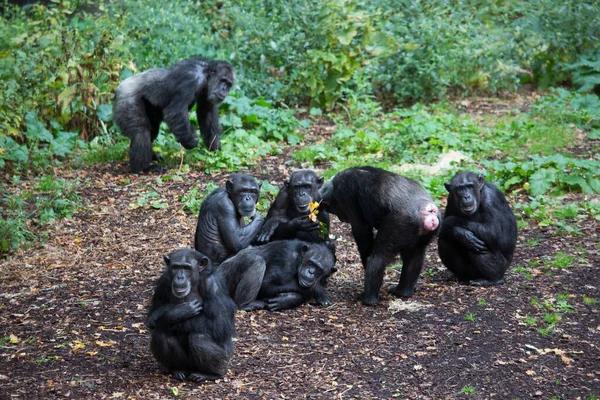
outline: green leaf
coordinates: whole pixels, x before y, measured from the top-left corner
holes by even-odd
[[[590,176],[587,181],[592,190],[600,194],[600,181],[599,179],[592,176]]]
[[[600,129],[593,129],[587,134],[588,139],[596,140],[600,139]]]
[[[336,36],[339,41],[343,46],[347,46],[351,44],[352,39],[356,36],[357,32],[356,28],[352,27],[350,27],[345,30],[337,30],[336,32]]]
[[[566,175],[566,174],[561,176],[561,181],[565,183],[570,186],[575,187],[579,186],[582,192],[587,194],[592,193],[595,191],[589,186],[587,182],[583,177],[579,176],[571,175]]]
[[[72,132],[64,132],[60,131],[54,139],[50,144],[50,148],[52,152],[56,155],[63,157],[70,153],[71,149],[75,146],[77,138],[78,138],[78,133]]]
[[[159,201],[154,201],[150,204],[152,208],[157,209],[163,209],[168,207],[168,203]]]
[[[19,144],[10,137],[0,137],[0,147],[3,151],[0,152],[0,159],[18,162],[19,163],[27,163],[29,154],[27,147]]]
[[[47,142],[52,142],[53,136],[39,120],[36,112],[28,112],[25,117],[26,121],[27,131],[23,134],[29,139],[36,139],[40,141]]]
[[[98,118],[103,121],[106,122],[112,121],[112,105],[106,104],[102,104],[100,105],[99,105],[96,111]]]
[[[66,88],[58,95],[57,104],[63,109],[70,105],[70,104],[73,100],[77,94],[76,89],[78,88],[74,85],[73,85]]]
[[[556,170],[552,169],[547,169],[543,168],[533,174],[532,174],[529,180],[530,188],[530,192],[535,196],[541,195],[547,192],[552,186],[556,180]]]

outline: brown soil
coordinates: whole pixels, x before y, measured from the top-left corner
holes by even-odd
[[[332,233],[337,237],[339,272],[333,276],[328,290],[336,304],[326,309],[309,304],[287,312],[238,312],[235,352],[228,375],[216,382],[202,385],[179,382],[161,373],[149,350],[149,334],[143,322],[155,279],[160,275],[162,256],[176,248],[191,246],[197,218],[183,213],[179,198],[193,186],[205,187],[211,180],[222,184],[227,174],[210,176],[197,172],[186,173],[184,182],[157,183],[157,176],[128,176],[125,163],[58,171],[87,178],[80,191],[87,207],[70,219],[56,223],[49,229],[51,236],[44,245],[18,252],[0,263],[0,338],[11,337],[0,346],[0,398],[133,398],[142,399],[187,398],[192,399],[359,398],[363,399],[528,398],[587,399],[600,397],[600,315],[598,221],[588,218],[570,221],[583,235],[568,235],[554,226],[541,229],[533,219],[520,233],[515,258],[505,286],[476,288],[454,282],[437,257],[436,245],[431,245],[416,295],[406,302],[384,294],[378,306],[366,307],[355,299],[362,288],[363,271],[349,227],[332,218]],[[278,185],[296,167],[281,156],[269,158],[249,173]],[[149,190],[156,190],[170,206],[162,209],[128,207]],[[564,269],[550,264],[557,252],[575,257]],[[400,278],[397,269],[388,270],[383,288],[389,288]],[[313,127],[321,133],[331,128],[326,122]],[[561,319],[553,325],[545,320],[554,313]],[[565,202],[581,201],[582,196],[570,196]],[[598,152],[598,142],[585,144]]]

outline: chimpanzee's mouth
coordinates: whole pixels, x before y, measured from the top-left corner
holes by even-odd
[[[241,216],[246,217],[251,217],[254,215],[255,211],[255,209],[254,208],[251,208],[247,209],[239,209],[239,212]]]
[[[298,283],[299,283],[301,287],[308,288],[309,288],[313,285],[312,284],[311,282],[304,279],[300,277],[299,276]]]
[[[309,204],[297,204],[296,206],[299,212],[303,213],[307,213],[310,211],[310,207]]]
[[[191,289],[191,285],[189,284],[184,287],[180,288],[176,287],[172,287],[172,292],[174,296],[178,298],[182,298],[188,295]]]
[[[461,208],[462,213],[466,215],[470,215],[474,212],[475,208],[474,204],[473,206],[465,207]]]

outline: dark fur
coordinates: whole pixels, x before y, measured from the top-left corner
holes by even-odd
[[[516,219],[504,196],[493,184],[484,181],[484,177],[473,172],[460,172],[446,186],[449,193],[448,201],[438,242],[439,254],[443,264],[461,280],[465,281],[472,280],[471,284],[482,285],[491,285],[503,283],[503,277],[513,258],[517,239],[517,226]]]
[[[152,144],[158,135],[161,122],[165,122],[180,143],[187,149],[195,148],[199,140],[189,120],[189,111],[195,102],[198,121],[205,145],[210,151],[220,149],[220,138],[221,128],[219,122],[218,106],[227,95],[235,80],[235,73],[233,67],[225,61],[190,58],[179,62],[167,69],[161,68],[152,69],[124,80],[117,89],[113,106],[113,118],[117,126],[123,134],[131,139],[129,154],[131,170],[134,173],[163,170],[151,162],[158,161],[162,158],[152,150]]]
[[[316,173],[310,170],[299,170],[292,173],[289,179],[285,181],[269,210],[264,224],[255,241],[260,244],[273,240],[294,239],[315,242],[327,240],[330,224],[329,216],[326,210],[319,208],[316,222],[311,221],[308,217],[310,210],[304,208],[311,202],[321,202],[321,196],[319,191],[323,184],[323,177],[318,177]],[[326,231],[321,237],[319,222],[325,223]]]
[[[226,373],[233,350],[232,338],[235,332],[235,315],[236,305],[228,295],[223,282],[211,275],[213,268],[207,257],[200,253],[191,249],[182,249],[171,253],[165,257],[166,269],[157,284],[148,315],[147,324],[152,330],[151,349],[156,360],[174,377],[181,380],[191,380],[197,382],[217,379]],[[190,290],[186,297],[179,298],[174,295],[172,288],[184,287],[188,283]]]
[[[249,245],[255,238],[261,227],[264,220],[263,216],[255,214],[255,207],[258,200],[261,186],[253,177],[244,174],[234,173],[226,183],[226,187],[217,189],[204,200],[200,209],[195,237],[195,249],[207,255],[214,264],[219,264],[228,257],[235,254]],[[253,220],[245,226],[243,217],[249,217]]]
[[[331,242],[312,243],[296,240],[273,241],[265,245],[247,248],[242,251],[219,266],[216,274],[227,283],[230,294],[240,309],[248,310],[265,309],[273,311],[293,308],[313,299],[320,305],[331,305],[332,301],[325,291],[326,279],[337,270],[335,266],[335,248]],[[314,274],[309,273],[310,268],[314,268]]]
[[[424,262],[426,248],[440,227],[432,231],[425,230],[419,213],[421,208],[427,204],[433,204],[430,196],[421,185],[412,180],[381,169],[370,167],[350,168],[337,174],[332,181],[323,187],[323,204],[326,210],[338,216],[341,221],[350,223],[365,270],[365,285],[361,300],[368,305],[376,304],[383,279],[386,266],[400,253],[403,265],[399,284],[390,292],[401,297],[411,297],[414,293],[417,281]],[[438,212],[437,216],[438,222],[440,217]],[[376,236],[373,229],[377,230]]]

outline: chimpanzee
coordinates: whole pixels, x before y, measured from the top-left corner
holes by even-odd
[[[323,205],[327,211],[338,216],[341,221],[350,223],[365,270],[365,285],[361,299],[365,305],[376,305],[386,266],[400,253],[403,265],[399,283],[390,293],[400,297],[411,297],[414,293],[417,281],[424,262],[426,247],[437,232],[440,221],[440,217],[438,209],[425,189],[415,181],[382,169],[366,166],[343,170],[322,188]],[[375,236],[373,229],[378,230]]]
[[[191,249],[179,249],[164,257],[166,268],[157,284],[147,319],[147,326],[152,329],[151,350],[156,360],[176,379],[198,382],[217,379],[227,372],[228,364],[233,352],[232,336],[235,332],[235,318],[236,304],[229,296],[223,281],[211,275],[214,270],[209,259],[201,253]]]
[[[253,241],[260,229],[264,220],[263,216],[255,214],[255,208],[258,200],[261,185],[251,176],[239,173],[231,175],[224,188],[217,189],[213,192],[203,201],[199,214],[195,238],[195,249],[207,255],[214,264],[219,264],[228,257],[235,254],[247,246]],[[251,217],[251,222],[245,226],[243,217]]]
[[[288,180],[284,180],[284,186],[279,192],[269,210],[265,221],[257,238],[256,243],[265,243],[271,240],[291,239],[295,238],[307,241],[315,242],[327,240],[330,223],[329,216],[326,210],[318,208],[317,221],[313,221],[307,217],[311,213],[309,203],[317,203],[321,201],[320,190],[323,184],[324,179],[311,170],[299,170],[293,172]],[[322,222],[324,229],[319,226]]]
[[[503,277],[513,258],[517,237],[517,226],[516,219],[503,194],[492,184],[484,181],[483,175],[472,172],[462,172],[455,175],[445,186],[449,193],[447,205],[438,241],[439,255],[444,265],[457,276],[459,280],[468,281],[474,285],[495,285],[504,283]]]
[[[336,271],[335,247],[331,241],[315,243],[296,240],[283,240],[270,242],[261,246],[252,246],[241,251],[233,257],[225,261],[219,266],[215,275],[226,282],[231,296],[235,301],[240,309],[247,311],[261,309],[266,309],[273,311],[293,308],[313,299],[320,305],[332,305],[332,301],[325,291],[328,277]]]
[[[235,70],[227,61],[211,60],[196,57],[183,60],[168,68],[154,68],[126,79],[117,87],[113,108],[113,118],[117,126],[123,134],[131,139],[129,156],[132,173],[161,171],[165,168],[153,165],[151,161],[159,161],[163,158],[152,150],[152,144],[158,135],[161,122],[165,121],[179,142],[187,149],[197,147],[198,137],[191,126],[188,113],[195,102],[198,123],[205,144],[210,151],[219,150],[221,128],[219,121],[218,105],[224,100],[235,81]]]

